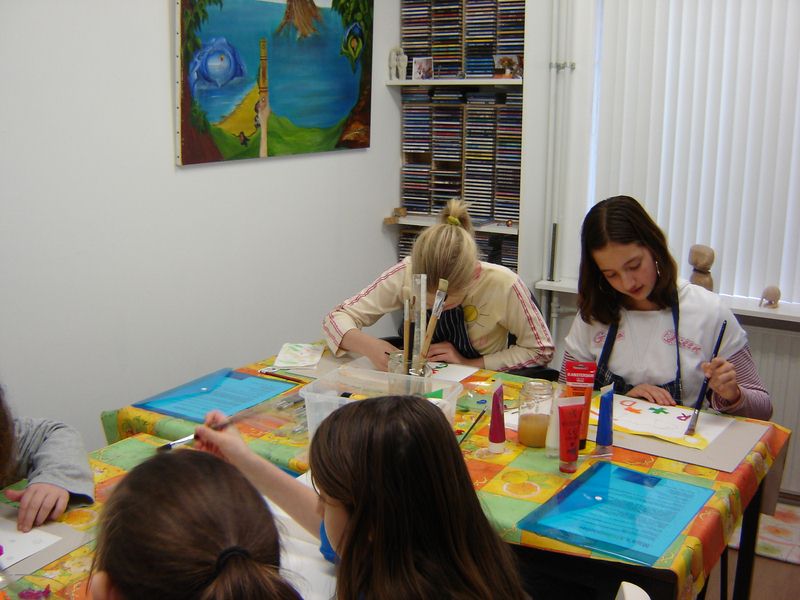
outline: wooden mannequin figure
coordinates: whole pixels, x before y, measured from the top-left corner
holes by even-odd
[[[713,279],[710,270],[715,258],[714,250],[711,247],[704,245],[697,244],[690,247],[689,264],[693,267],[693,271],[690,277],[690,282],[705,288],[710,291],[713,291]]]

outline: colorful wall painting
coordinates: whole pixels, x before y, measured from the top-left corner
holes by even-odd
[[[177,163],[182,165],[370,147],[370,126],[373,0],[176,0],[178,45],[176,72],[177,96]]]

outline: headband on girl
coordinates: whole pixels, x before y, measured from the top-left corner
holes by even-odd
[[[459,219],[451,215],[447,217],[447,223],[451,225],[457,226],[461,226],[461,223]]]

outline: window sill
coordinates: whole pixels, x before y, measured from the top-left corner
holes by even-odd
[[[725,295],[719,295],[735,315],[777,322],[787,322],[800,323],[800,304],[781,302],[777,308],[758,307],[759,299]],[[540,290],[574,294],[577,294],[577,280],[565,278],[557,281],[541,280],[535,283],[534,288]]]

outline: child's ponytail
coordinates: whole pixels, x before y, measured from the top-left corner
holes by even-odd
[[[217,559],[213,578],[200,597],[200,600],[240,600],[268,598],[276,600],[301,600],[301,596],[288,582],[283,579],[277,567],[254,560],[246,549],[235,546],[224,550]]]

